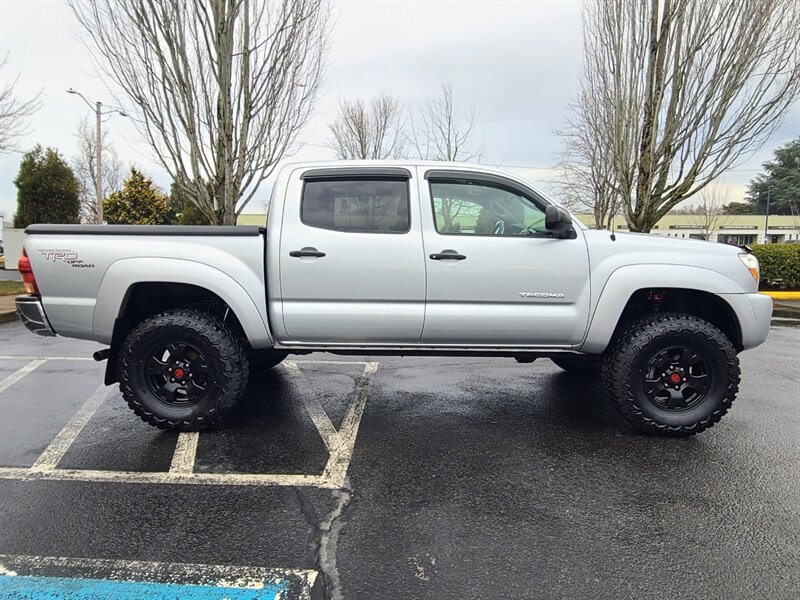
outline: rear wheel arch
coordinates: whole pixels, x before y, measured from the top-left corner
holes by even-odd
[[[131,330],[146,319],[165,311],[177,309],[191,309],[203,311],[214,316],[227,325],[245,348],[249,348],[251,344],[239,318],[235,312],[223,298],[208,289],[198,285],[165,281],[136,282],[126,289],[113,326],[113,330],[105,376],[106,386],[117,382],[117,363],[119,350],[122,342]]]

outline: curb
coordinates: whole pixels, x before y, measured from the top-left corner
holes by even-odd
[[[17,312],[14,310],[10,311],[0,312],[0,323],[4,323],[14,321],[18,319]]]
[[[800,291],[762,291],[759,293],[769,296],[775,300],[795,300],[800,301]]]

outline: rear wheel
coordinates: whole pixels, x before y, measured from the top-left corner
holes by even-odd
[[[248,377],[248,363],[246,354],[233,332],[218,319],[210,314],[195,310],[178,309],[163,312],[143,321],[131,331],[121,346],[118,373],[121,391],[130,408],[147,423],[160,428],[182,431],[197,430],[209,427],[232,409],[243,396]]]
[[[714,425],[727,412],[736,396],[740,379],[739,363],[732,342],[715,326],[694,316],[673,313],[647,315],[632,323],[616,338],[607,352],[603,364],[603,380],[607,395],[612,398],[626,419],[641,431],[659,435],[686,436],[698,433]]]

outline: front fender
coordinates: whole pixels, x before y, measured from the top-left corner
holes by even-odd
[[[119,317],[122,304],[131,286],[139,283],[160,282],[189,284],[204,288],[220,297],[231,309],[239,321],[252,347],[263,348],[272,346],[272,337],[268,328],[263,283],[255,278],[250,284],[257,285],[263,294],[258,304],[242,285],[223,271],[205,264],[184,259],[168,258],[130,258],[117,261],[111,264],[104,274],[97,296],[93,317],[93,332],[96,340],[111,344],[115,321]]]
[[[576,349],[589,353],[602,353],[609,343],[624,309],[632,295],[638,290],[647,288],[658,289],[672,288],[703,291],[717,295],[730,305],[740,323],[749,316],[741,314],[742,304],[729,295],[744,296],[745,292],[736,282],[716,271],[700,267],[669,264],[644,264],[620,267],[611,274],[602,289],[594,308],[585,339]]]

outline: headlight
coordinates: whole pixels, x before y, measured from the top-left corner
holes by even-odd
[[[749,271],[757,284],[760,279],[760,271],[758,259],[753,254],[749,253],[742,253],[738,255],[740,260],[742,261]]]

